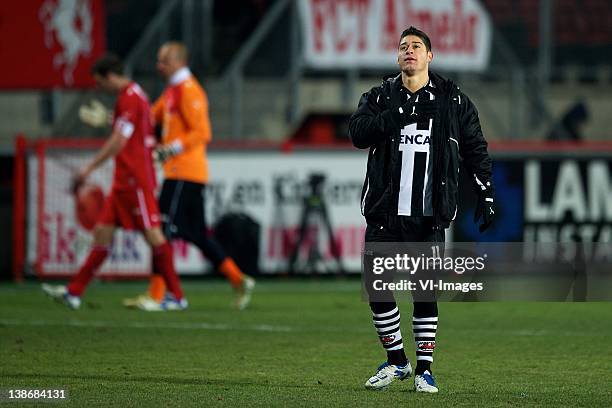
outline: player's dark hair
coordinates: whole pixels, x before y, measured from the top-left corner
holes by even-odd
[[[426,47],[427,51],[431,51],[431,42],[429,36],[424,32],[418,29],[413,26],[410,26],[409,28],[403,31],[400,37],[400,43],[403,38],[409,35],[411,35],[419,37],[423,42]]]
[[[93,65],[91,69],[91,75],[97,74],[105,78],[109,73],[113,73],[119,75],[123,75],[124,69],[123,64],[119,57],[114,54],[109,53],[100,57]]]

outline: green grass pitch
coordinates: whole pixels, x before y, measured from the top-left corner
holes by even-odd
[[[151,313],[123,309],[121,299],[144,291],[146,283],[96,283],[88,290],[80,311],[71,311],[43,296],[38,284],[0,283],[0,390],[64,388],[69,399],[52,406],[147,406],[318,406],[373,406],[380,407],[403,406],[561,406],[612,407],[612,306],[608,303],[441,303],[434,371],[441,391],[436,395],[416,395],[411,380],[395,383],[385,392],[366,391],[362,385],[385,357],[371,324],[370,308],[361,299],[358,280],[259,281],[251,307],[242,313],[231,308],[231,291],[226,281],[189,281],[183,285],[191,307],[185,312]],[[414,364],[410,302],[401,302],[403,335],[409,356]]]

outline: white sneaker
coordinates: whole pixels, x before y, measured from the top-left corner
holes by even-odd
[[[177,301],[172,295],[167,295],[162,301],[160,305],[163,310],[174,311],[181,311],[187,309],[188,305],[187,299],[183,298]]]
[[[244,310],[250,303],[252,297],[252,293],[256,284],[255,279],[245,275],[241,283],[241,286],[237,289],[236,306],[239,310]]]
[[[153,299],[147,294],[141,294],[136,297],[132,298],[124,298],[122,302],[124,307],[131,308],[138,308],[138,305],[143,302],[147,299]]]
[[[415,384],[415,392],[434,393],[438,393],[438,388],[435,379],[431,373],[427,370],[421,375],[416,375],[414,380]]]
[[[368,380],[365,384],[366,389],[375,390],[384,390],[396,379],[403,380],[410,377],[412,369],[409,361],[405,366],[391,365],[386,362],[377,368],[377,373]]]
[[[73,296],[68,293],[66,286],[60,285],[56,285],[42,284],[41,288],[44,293],[51,298],[67,306],[71,309],[76,310],[80,308],[81,303],[81,299],[77,296]]]
[[[165,311],[161,306],[161,304],[156,301],[148,296],[139,296],[136,300],[133,307],[137,308],[137,309],[150,312],[159,311]]]

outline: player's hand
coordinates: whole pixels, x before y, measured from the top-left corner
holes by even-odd
[[[93,170],[90,166],[86,166],[78,171],[78,173],[74,176],[72,181],[71,184],[71,190],[74,194],[78,193],[78,191],[85,183],[87,179]]]
[[[420,115],[432,116],[436,114],[437,110],[437,104],[435,100],[428,100],[424,101],[420,101],[414,105],[416,105],[416,113]]]
[[[400,113],[405,116],[423,115],[428,116],[433,116],[437,111],[437,105],[435,101],[420,101],[415,103],[413,100],[409,100],[409,101],[403,104],[400,109]]]
[[[494,199],[492,194],[487,194],[485,190],[478,195],[478,201],[474,216],[474,222],[478,223],[481,218],[482,222],[479,227],[479,231],[482,233],[492,224],[495,214]]]
[[[83,180],[79,179],[78,177],[74,177],[71,182],[70,188],[70,192],[75,195],[77,195],[79,191],[83,184]]]
[[[99,101],[94,99],[88,104],[81,105],[79,109],[79,117],[82,122],[90,126],[98,128],[106,126],[110,124],[111,120],[111,115],[109,110]]]
[[[166,145],[161,145],[156,148],[153,152],[153,159],[158,163],[162,164],[172,157],[180,153],[180,149],[176,146],[172,144],[164,144]]]
[[[80,173],[73,177],[71,184],[71,192],[76,195],[84,184],[87,176],[83,174],[82,170]]]
[[[400,115],[409,116],[415,114],[415,106],[413,102],[413,101],[408,100],[410,101],[405,102],[399,109],[399,111]]]

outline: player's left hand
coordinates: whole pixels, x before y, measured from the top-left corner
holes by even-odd
[[[495,215],[494,200],[492,194],[486,194],[486,192],[483,192],[478,195],[478,201],[474,216],[474,222],[478,223],[481,218],[482,222],[479,227],[479,230],[482,234],[492,223]]]

